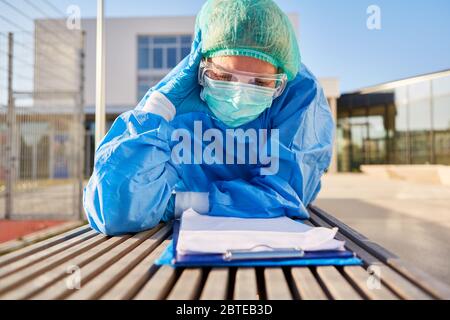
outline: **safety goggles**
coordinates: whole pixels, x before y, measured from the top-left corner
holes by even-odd
[[[262,74],[239,71],[229,71],[207,60],[203,60],[200,64],[198,76],[199,76],[199,84],[203,86],[206,84],[205,77],[206,77],[212,80],[222,81],[237,82],[253,85],[258,87],[275,89],[274,92],[274,99],[282,95],[286,87],[287,81],[287,74]]]

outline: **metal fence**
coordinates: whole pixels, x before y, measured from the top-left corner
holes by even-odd
[[[77,219],[83,214],[81,204],[85,162],[84,153],[85,136],[83,100],[84,82],[84,39],[82,31],[66,23],[65,14],[48,0],[33,1],[29,0],[15,1],[0,0],[0,208],[0,219],[56,219],[60,220]]]

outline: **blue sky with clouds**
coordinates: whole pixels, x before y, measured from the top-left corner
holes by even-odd
[[[450,1],[446,0],[339,0],[278,0],[277,2],[284,11],[298,13],[300,17],[300,44],[304,61],[316,75],[323,77],[329,76],[340,77],[343,92],[379,83],[411,76],[450,68]],[[126,0],[106,0],[106,16],[134,16],[195,15],[201,8],[204,0]],[[83,17],[95,17],[96,9],[95,0],[59,0],[54,2],[63,12],[70,4],[79,4]],[[367,7],[374,4],[381,8],[381,30],[368,30],[366,26],[367,14]]]

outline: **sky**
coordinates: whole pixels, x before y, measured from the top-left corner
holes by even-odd
[[[278,5],[286,12],[299,14],[300,20],[299,41],[303,62],[319,77],[336,77],[340,79],[342,92],[348,92],[368,86],[421,74],[450,69],[450,1],[446,0],[314,0],[277,0]],[[161,16],[196,15],[205,0],[126,0],[106,0],[106,17],[143,16]],[[69,5],[79,5],[83,18],[94,17],[96,13],[96,5],[94,0],[53,0],[52,2],[64,13]],[[369,17],[367,10],[370,5],[377,5],[380,10],[381,30],[369,30],[366,23]],[[43,0],[32,1],[38,3]]]

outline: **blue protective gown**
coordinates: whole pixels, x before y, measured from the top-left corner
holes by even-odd
[[[208,193],[210,215],[267,218],[282,216],[308,218],[307,206],[315,199],[321,187],[321,177],[330,165],[333,144],[334,124],[328,103],[316,78],[303,66],[295,79],[288,83],[286,90],[259,118],[240,128],[245,129],[279,129],[279,169],[277,174],[264,176],[260,173],[261,164],[219,164],[175,164],[171,152],[177,142],[171,138],[175,129],[185,129],[193,134],[195,121],[201,121],[203,132],[210,128],[218,129],[225,133],[226,127],[209,112],[205,103],[198,103],[199,91],[192,92],[196,99],[188,99],[178,108],[176,117],[170,123],[158,115],[142,111],[142,103],[135,109],[119,116],[97,150],[93,174],[84,192],[84,206],[88,220],[93,229],[108,235],[115,235],[138,232],[155,227],[159,222],[173,220],[174,192],[197,192]]]

